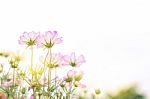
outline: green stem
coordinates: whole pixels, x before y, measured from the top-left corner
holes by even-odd
[[[33,46],[31,46],[31,70],[33,70]],[[32,75],[32,82],[33,80],[33,73]]]
[[[51,99],[51,90],[50,92],[51,84],[51,69],[49,67],[48,74],[48,88],[50,95],[50,99]]]
[[[73,82],[70,82],[70,86],[68,94],[68,99],[71,99],[71,93],[72,95],[71,89],[72,91],[72,86]]]
[[[56,87],[56,82],[57,70],[55,66],[55,68],[55,89]],[[58,99],[58,93],[56,89],[56,99]]]
[[[36,99],[36,94],[34,88],[33,89],[33,99]]]
[[[33,70],[33,53],[34,55],[33,50],[33,46],[31,46],[31,70]],[[33,95],[34,99],[36,98],[35,91],[33,87]],[[32,81],[30,82],[33,82],[34,78],[33,73],[32,75]]]
[[[44,70],[46,70],[46,61],[49,53],[49,49],[45,57],[44,62]],[[46,75],[44,71],[44,73],[44,83],[45,85],[45,81]],[[43,86],[43,91],[44,89],[44,84]]]
[[[41,99],[41,95],[39,95],[39,99]]]
[[[48,73],[48,88],[50,96],[50,99],[51,99],[51,93],[50,89],[51,85],[51,68],[49,66]],[[52,58],[51,48],[49,49],[50,61],[49,59],[50,63],[49,63],[51,66],[51,56]]]
[[[15,68],[13,68],[13,86],[15,86]]]
[[[55,88],[56,86],[56,82],[57,70],[55,66],[55,68]]]

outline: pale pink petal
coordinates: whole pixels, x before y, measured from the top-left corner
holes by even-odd
[[[68,55],[64,55],[63,58],[64,63],[65,63],[69,64],[70,60],[70,57]]]
[[[18,40],[18,43],[22,45],[26,43],[25,42],[27,39],[24,35],[19,37],[21,38]]]
[[[81,83],[80,84],[79,82],[78,87],[82,88],[86,88],[86,85]]]
[[[52,31],[53,35],[52,39],[57,38],[58,34],[57,31],[53,31],[53,33]]]
[[[20,40],[18,40],[18,43],[22,45],[25,43],[24,41]]]
[[[83,55],[81,55],[77,58],[76,62],[81,64],[86,62],[85,61],[85,60]]]
[[[77,72],[73,70],[69,70],[67,73],[68,78],[69,77],[71,77]]]
[[[45,36],[48,38],[52,38],[53,36],[53,32],[49,31],[46,31]]]
[[[29,34],[26,32],[24,32],[23,35],[26,39],[28,38]]]
[[[42,43],[47,44],[45,43],[50,43],[50,40],[52,42],[51,38],[48,36],[45,35],[43,36],[44,42]]]
[[[62,37],[60,38],[56,38],[54,41],[55,44],[58,44],[62,42]]]
[[[32,30],[32,32],[29,32],[29,37],[33,39],[35,38],[35,34]]]
[[[38,36],[42,34],[39,32],[38,31],[35,35],[36,35],[37,38]]]
[[[44,40],[43,35],[38,35],[36,39],[37,45],[38,48],[43,46]]]
[[[27,38],[23,35],[24,36],[20,36],[20,40],[25,41]]]
[[[76,61],[75,52],[72,52],[70,58],[71,62],[72,62]]]
[[[39,43],[43,43],[43,38],[44,40],[43,35],[38,35],[36,38],[37,42]]]
[[[57,56],[57,60],[60,62],[62,62],[63,61],[63,57],[60,52],[59,54],[58,52]]]

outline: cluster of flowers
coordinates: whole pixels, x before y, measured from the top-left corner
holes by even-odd
[[[76,95],[76,90],[79,88],[83,88],[87,87],[83,84],[81,82],[83,76],[83,72],[81,71],[76,71],[76,68],[81,66],[85,61],[83,54],[77,57],[73,51],[70,55],[63,55],[60,53],[52,53],[52,50],[55,45],[62,43],[62,37],[59,37],[57,31],[46,31],[45,34],[32,32],[25,32],[21,35],[19,41],[18,39],[19,44],[28,46],[27,47],[31,52],[29,69],[30,73],[27,73],[27,71],[20,70],[20,63],[22,59],[22,57],[18,54],[16,54],[0,53],[0,56],[7,58],[10,66],[10,70],[6,73],[1,74],[0,92],[6,93],[5,94],[5,98],[1,98],[3,99],[7,98],[8,99],[57,99],[74,99],[72,98],[78,99],[80,95]],[[43,48],[46,53],[46,55],[42,55],[40,58],[41,64],[40,66],[35,64],[34,63],[34,49],[37,48]],[[67,72],[65,76],[60,78],[57,73],[57,69],[65,66],[72,68]],[[0,68],[0,73],[4,72],[3,71],[3,66],[1,63]],[[96,93],[98,94],[101,92],[98,90],[96,90]],[[51,75],[53,71],[54,75]]]

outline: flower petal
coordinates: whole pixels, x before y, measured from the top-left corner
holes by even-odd
[[[81,63],[81,64],[86,62],[83,55],[80,55],[77,59],[77,63]]]
[[[60,38],[56,38],[54,41],[55,44],[58,44],[62,42],[62,37]]]
[[[71,62],[72,62],[76,61],[75,52],[72,52],[70,58]]]
[[[53,37],[53,32],[49,31],[46,31],[45,34],[46,37],[51,38]]]
[[[70,57],[68,55],[64,55],[63,57],[63,61],[66,63],[69,63],[70,61]]]
[[[77,72],[73,70],[69,70],[67,73],[68,78],[69,77],[71,77]]]
[[[20,40],[18,40],[18,43],[22,45],[23,43],[24,45],[24,41]]]

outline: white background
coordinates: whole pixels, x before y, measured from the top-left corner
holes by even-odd
[[[150,92],[150,52],[150,0],[23,0],[1,0],[0,3],[0,49],[18,50],[20,47],[17,42],[22,32],[27,31],[40,31],[57,30],[60,36],[62,36],[64,41],[61,45],[56,47],[57,51],[60,51],[66,53],[74,51],[78,54],[76,55],[84,54],[87,62],[81,67],[85,73],[85,80],[90,86],[99,87],[103,90],[107,90],[112,88],[116,89],[120,85],[132,83],[138,83],[142,90],[146,92]]]

